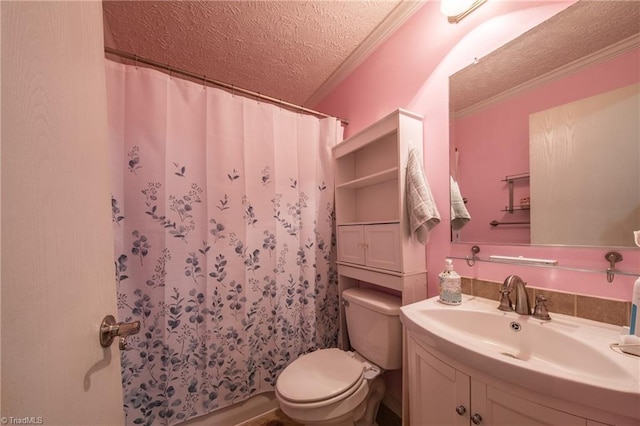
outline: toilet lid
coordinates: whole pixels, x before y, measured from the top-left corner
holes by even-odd
[[[277,379],[276,388],[281,396],[292,402],[313,402],[328,399],[341,394],[363,381],[363,364],[348,355],[340,349],[333,348],[320,350],[302,356],[286,367]]]

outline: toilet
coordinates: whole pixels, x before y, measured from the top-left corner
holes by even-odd
[[[400,298],[369,289],[351,288],[343,291],[342,296],[350,342],[354,352],[334,348],[315,351],[301,356],[284,369],[276,381],[276,397],[283,412],[297,422],[308,425],[361,426],[376,426],[375,419],[380,402],[384,396],[385,388],[382,372],[402,368],[402,330],[399,314],[401,303]]]

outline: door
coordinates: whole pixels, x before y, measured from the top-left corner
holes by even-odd
[[[363,225],[346,225],[344,226],[338,226],[338,237],[337,241],[338,247],[338,261],[356,264],[360,265],[364,265],[365,261],[365,248],[363,240]]]
[[[421,426],[468,426],[470,422],[470,378],[434,357],[425,350],[409,332],[409,336],[407,345],[409,390],[408,395],[409,401],[410,425]]]
[[[1,175],[2,185],[1,351],[2,375],[0,392],[2,420],[11,423],[28,417],[30,423],[77,425],[124,424],[118,344],[103,350],[99,343],[98,330],[103,316],[116,313],[116,294],[113,260],[113,238],[109,213],[110,196],[106,130],[106,103],[101,2],[1,2],[2,38],[2,137]]]
[[[402,261],[401,257],[402,253],[402,236],[400,233],[400,225],[396,223],[392,224],[384,224],[368,225],[364,226],[365,264],[371,267],[396,271],[402,271]]]
[[[473,413],[482,416],[481,423],[489,425],[510,425],[533,426],[586,426],[588,420],[564,412],[540,405],[518,397],[512,394],[485,384],[472,378],[471,383],[471,397],[473,409]]]

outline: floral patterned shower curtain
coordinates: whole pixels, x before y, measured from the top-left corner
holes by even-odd
[[[122,353],[124,404],[128,424],[175,424],[246,399],[255,394],[272,390],[279,372],[301,354],[314,349],[337,346],[338,295],[333,246],[333,179],[331,167],[331,148],[343,135],[337,119],[320,119],[287,111],[275,106],[175,78],[156,71],[107,61],[107,88],[113,189],[112,200],[113,225],[116,237],[115,263],[120,321],[141,321],[141,333],[128,338],[129,345]]]

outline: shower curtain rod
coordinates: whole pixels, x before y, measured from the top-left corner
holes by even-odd
[[[298,105],[294,104],[249,90],[240,88],[230,84],[207,78],[206,76],[200,75],[149,59],[105,46],[105,53],[111,54],[119,57],[155,67],[173,73],[178,74],[198,80],[216,86],[256,98],[267,101],[271,103],[307,113],[322,118],[336,118],[345,126],[349,124],[348,120],[336,117]]]

